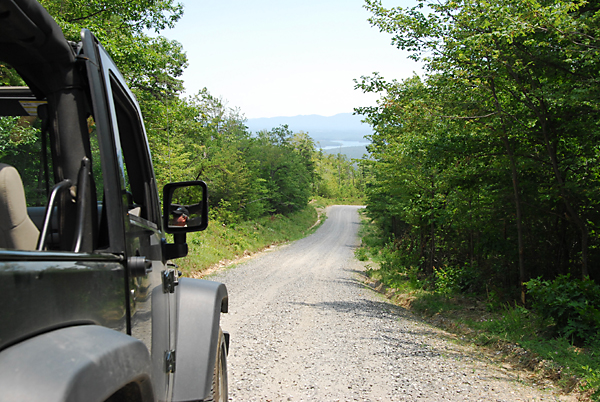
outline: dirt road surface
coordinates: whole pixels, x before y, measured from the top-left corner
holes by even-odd
[[[358,206],[336,206],[328,209],[328,219],[313,235],[260,256],[248,262],[214,275],[209,279],[224,282],[229,290],[229,313],[222,316],[222,327],[232,335],[228,359],[230,400],[238,402],[253,401],[553,401],[568,399],[555,393],[520,382],[517,373],[508,371],[490,362],[473,347],[459,344],[448,334],[426,324],[363,285],[361,273],[365,265],[354,258],[353,252],[359,243],[357,232],[359,225]]]

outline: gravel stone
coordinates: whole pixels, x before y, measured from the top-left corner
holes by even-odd
[[[360,223],[356,206],[334,206],[327,209],[328,219],[314,234],[306,238],[265,253],[247,262],[213,275],[210,279],[226,283],[229,293],[229,313],[222,316],[221,327],[232,335],[228,360],[230,401],[425,401],[566,401],[571,399],[552,389],[541,389],[521,382],[517,373],[489,362],[476,348],[456,342],[451,335],[420,320],[404,309],[395,305],[363,284],[364,264],[356,260],[353,253],[359,242],[357,231]]]

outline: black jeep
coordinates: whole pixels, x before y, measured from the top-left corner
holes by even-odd
[[[199,181],[167,184],[162,193],[162,210],[139,104],[106,51],[91,33],[83,29],[80,43],[68,42],[52,17],[35,0],[0,0],[0,62],[18,73],[27,86],[0,86],[0,401],[168,401],[227,400],[226,358],[229,337],[220,330],[220,314],[227,311],[227,292],[223,283],[183,278],[171,260],[187,255],[186,233],[202,230],[208,225],[207,186]],[[174,243],[167,243],[165,233],[173,233]]]

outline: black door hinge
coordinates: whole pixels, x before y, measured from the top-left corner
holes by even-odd
[[[169,350],[165,352],[165,372],[168,373],[174,373],[175,371],[176,359],[176,355],[175,350]]]
[[[173,269],[166,269],[168,270],[162,271],[163,293],[174,293],[175,288],[178,284],[178,274],[177,270]]]

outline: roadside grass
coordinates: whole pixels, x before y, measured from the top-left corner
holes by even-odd
[[[543,320],[531,310],[519,305],[500,304],[491,297],[432,291],[419,280],[416,270],[409,268],[398,270],[380,268],[383,243],[376,228],[364,218],[358,233],[362,238],[362,245],[355,252],[356,259],[369,262],[366,273],[374,288],[381,291],[394,302],[410,310],[434,325],[456,334],[464,340],[489,350],[492,357],[500,364],[527,370],[535,378],[552,381],[567,393],[576,392],[580,401],[600,401],[600,335],[583,346],[574,346],[570,339],[553,337],[552,320]]]
[[[313,226],[320,217],[321,223],[325,218],[324,213],[318,211],[313,204],[304,209],[286,216],[279,214],[237,224],[226,225],[215,220],[211,221],[205,231],[188,234],[187,239],[189,250],[188,256],[175,261],[184,275],[196,277],[202,276],[204,272],[219,264],[235,260],[262,250],[272,245],[277,245],[302,238],[313,232],[319,225]]]

